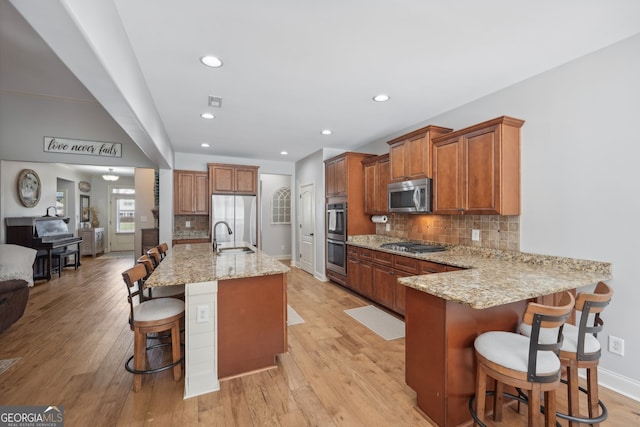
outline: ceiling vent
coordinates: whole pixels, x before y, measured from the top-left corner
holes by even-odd
[[[221,108],[222,101],[222,97],[214,96],[209,96],[208,99],[208,105],[212,107],[219,108]]]

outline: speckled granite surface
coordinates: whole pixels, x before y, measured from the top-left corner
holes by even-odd
[[[177,245],[169,250],[167,256],[160,264],[146,282],[145,286],[166,286],[211,281],[263,276],[289,272],[289,268],[279,261],[263,253],[257,247],[254,254],[243,254],[219,256],[214,254],[210,243]],[[244,246],[251,246],[245,242]],[[221,247],[226,246],[222,242]]]
[[[452,301],[464,304],[476,309],[481,309],[537,297],[594,284],[601,280],[612,279],[612,268],[611,263],[523,253],[473,248],[473,247],[440,245],[447,247],[447,251],[424,254],[410,254],[391,251],[380,248],[380,244],[402,240],[385,236],[368,235],[366,236],[349,236],[348,244],[459,267],[468,269],[458,271],[401,278],[397,281],[406,286]]]

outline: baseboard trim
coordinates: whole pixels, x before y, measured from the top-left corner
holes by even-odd
[[[598,367],[598,382],[599,386],[602,386],[615,392],[630,398],[636,401],[640,402],[640,382],[634,380],[611,371]],[[584,370],[581,370],[581,376],[584,376]]]

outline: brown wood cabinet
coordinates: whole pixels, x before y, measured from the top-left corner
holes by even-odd
[[[159,246],[159,228],[147,228],[145,229],[141,229],[141,255],[146,254],[147,250]]]
[[[253,195],[257,195],[258,179],[258,167],[254,166],[223,164],[208,163],[209,171],[211,193],[221,194],[228,193]]]
[[[341,284],[397,313],[404,315],[406,308],[406,286],[398,283],[398,279],[403,277],[435,273],[459,270],[462,268],[445,265],[410,257],[354,246],[348,244],[347,255],[347,270],[348,274],[346,282]]]
[[[326,197],[348,196],[351,198],[353,194],[358,193],[362,195],[363,183],[362,160],[367,158],[374,157],[374,155],[362,153],[346,152],[325,161],[325,189]]]
[[[438,137],[433,140],[433,213],[445,215],[458,214],[479,214],[520,215],[520,129],[525,121],[503,116],[486,122]]]
[[[423,178],[432,176],[431,166],[432,148],[432,139],[452,131],[452,129],[430,125],[389,141],[390,169],[390,180],[393,182]]]
[[[210,197],[208,189],[209,177],[207,172],[176,170],[174,173],[174,215],[208,215],[209,211]]]
[[[364,209],[366,214],[372,215],[377,214],[383,214],[388,212],[387,191],[387,186],[391,179],[389,154],[368,158],[362,161],[364,178],[364,190],[365,196],[364,201],[365,205]]]

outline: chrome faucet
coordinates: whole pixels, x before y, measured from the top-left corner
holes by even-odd
[[[223,221],[219,221],[214,224],[213,229],[213,249],[214,253],[217,249],[218,245],[216,238],[216,229],[219,224],[223,224],[226,225],[227,229],[229,235],[233,234],[232,230],[227,222]]]

